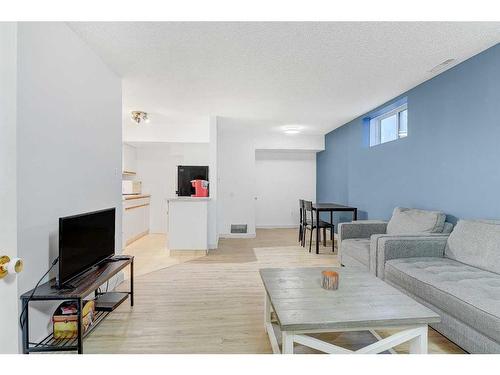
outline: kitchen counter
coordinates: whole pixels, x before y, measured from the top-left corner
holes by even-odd
[[[168,233],[167,237],[168,249],[177,253],[188,251],[207,254],[208,248],[208,207],[209,197],[175,197],[168,200]]]
[[[152,195],[146,194],[124,194],[126,195],[122,195],[124,201],[127,200],[139,199],[144,198],[148,198]]]

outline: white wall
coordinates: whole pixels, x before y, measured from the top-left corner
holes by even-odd
[[[126,143],[123,143],[122,156],[122,171],[131,172],[136,172],[137,170],[137,151],[136,147],[133,146]]]
[[[58,217],[110,207],[121,208],[121,152],[122,148],[121,123],[121,81],[80,38],[63,23],[19,23],[18,30],[18,140],[17,146],[18,168],[18,239],[19,255],[25,259],[25,271],[19,277],[19,289],[21,293],[32,288],[58,253]],[[31,313],[31,325],[34,339],[41,335],[50,323],[49,317],[54,307],[37,304]],[[117,209],[116,226],[116,250],[121,250],[121,210]]]
[[[17,206],[16,173],[16,87],[17,23],[0,23],[0,153],[0,252],[0,256],[6,255],[12,258],[17,256]],[[0,281],[0,321],[2,325],[0,337],[0,353],[18,353],[18,329],[17,320],[18,316],[17,277],[13,275],[9,275]]]
[[[210,117],[209,130],[209,165],[210,199],[208,203],[208,249],[216,249],[218,246],[218,240],[219,238],[217,230],[217,206],[218,184],[218,177],[217,154],[218,148],[217,144],[218,130],[217,117]]]
[[[255,159],[254,136],[252,129],[233,127],[223,119],[219,119],[218,134],[218,174],[219,180],[217,206],[217,219],[218,232],[221,236],[229,234],[231,224],[246,224],[249,237],[255,235]]]
[[[293,152],[309,152],[314,153],[324,149],[324,137],[320,135],[286,135],[282,133],[272,132],[253,126],[249,122],[231,118],[217,117],[218,127],[218,158],[217,165],[219,180],[217,206],[217,219],[218,233],[222,236],[230,235],[230,224],[248,224],[248,237],[255,236],[256,218],[257,178],[255,154],[256,150],[279,150]],[[302,191],[290,192],[296,195],[297,199],[302,195]]]
[[[256,227],[298,227],[299,217],[298,198],[315,201],[316,195],[316,156],[314,152],[294,151],[278,151],[256,150],[256,159],[255,177],[256,185]]]
[[[317,152],[325,149],[325,139],[324,135],[296,134],[289,135],[277,132],[271,132],[255,131],[255,143],[254,145],[255,149],[268,150],[279,150],[306,151]]]
[[[209,140],[209,116],[194,116],[176,113],[170,114],[162,114],[151,111],[147,106],[139,106],[140,110],[147,111],[151,119],[149,123],[144,123],[139,126],[130,120],[130,113],[127,108],[123,116],[123,138],[125,142],[171,142],[178,143],[182,142],[193,143],[207,143]],[[129,106],[133,110],[137,110],[138,108]],[[124,83],[126,86],[126,79]]]
[[[176,196],[177,184],[177,165],[209,165],[209,143],[135,143],[133,144],[137,149],[137,171],[136,180],[142,181],[142,189],[144,194],[151,194],[150,213],[150,233],[166,233],[167,225],[167,199]]]

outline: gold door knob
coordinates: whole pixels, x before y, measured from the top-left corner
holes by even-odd
[[[15,274],[16,274],[22,271],[24,266],[23,260],[19,258],[13,258],[11,261],[10,257],[6,256],[1,256],[0,259],[0,279],[4,278],[8,273]]]

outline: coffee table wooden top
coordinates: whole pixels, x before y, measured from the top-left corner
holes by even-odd
[[[265,288],[282,331],[331,330],[339,331],[363,328],[367,329],[397,327],[434,323],[441,321],[439,315],[386,283],[365,271],[349,268],[301,268],[289,269],[271,268],[261,269],[260,274]],[[339,273],[339,289],[334,291],[324,290],[321,286],[321,271],[331,269]]]

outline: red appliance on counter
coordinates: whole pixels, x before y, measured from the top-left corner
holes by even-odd
[[[190,181],[195,190],[195,194],[192,194],[191,197],[208,197],[208,184],[209,182],[205,180],[192,180]]]

